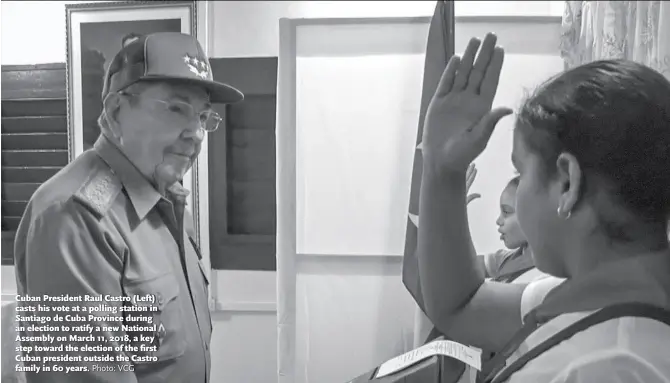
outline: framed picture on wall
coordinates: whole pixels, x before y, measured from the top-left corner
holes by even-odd
[[[68,154],[71,161],[84,151],[92,147],[99,134],[97,120],[102,110],[102,102],[101,97],[105,70],[115,55],[122,47],[123,41],[131,38],[135,35],[143,35],[156,32],[180,32],[197,36],[196,1],[128,1],[126,2],[101,2],[66,4],[66,57],[67,91]]]

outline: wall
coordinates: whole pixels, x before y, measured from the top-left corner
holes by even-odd
[[[435,1],[388,1],[384,2],[372,1],[281,1],[275,2],[253,1],[226,1],[215,3],[213,33],[215,37],[213,44],[213,54],[217,57],[237,57],[278,55],[279,28],[277,22],[278,18],[377,17],[412,16],[429,16],[433,14]],[[503,16],[512,15],[533,16],[562,15],[563,1],[459,1],[455,1],[455,11],[457,16]]]
[[[276,317],[275,313],[276,291],[274,273],[225,271],[216,273],[213,286],[216,290],[220,309],[214,314],[215,328],[212,348],[214,364],[212,381],[230,383],[262,383],[276,381]],[[210,40],[207,44],[212,57],[278,56],[279,35],[278,19],[283,18],[419,16],[432,15],[434,1],[349,2],[345,1],[267,1],[219,1],[209,2]],[[64,4],[74,1],[32,2],[1,1],[0,64],[5,65],[30,64],[65,61],[65,29]],[[460,16],[493,15],[562,15],[562,2],[539,1],[533,2],[509,1],[458,1],[456,5],[456,14]],[[1,282],[3,296],[15,292],[13,267],[2,266]]]

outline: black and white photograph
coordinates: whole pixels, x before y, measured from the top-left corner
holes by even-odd
[[[2,121],[1,149],[2,235],[1,383],[670,383],[670,1],[318,1],[87,1],[1,1]]]

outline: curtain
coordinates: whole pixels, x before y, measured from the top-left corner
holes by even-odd
[[[417,134],[417,148],[414,159],[405,245],[402,276],[404,284],[418,305],[415,317],[414,340],[414,346],[418,348],[425,340],[433,326],[424,314],[425,309],[422,295],[418,270],[418,261],[415,254],[417,239],[419,200],[422,170],[421,143],[424,119],[428,105],[435,91],[440,78],[449,60],[454,53],[454,6],[453,1],[438,1],[431,22],[426,49],[419,121],[419,126]]]
[[[628,59],[650,66],[670,79],[670,2],[662,1],[566,1],[561,34],[561,52],[567,68],[600,59]]]

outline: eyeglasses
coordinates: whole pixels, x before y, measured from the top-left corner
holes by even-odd
[[[219,114],[211,110],[207,110],[197,113],[192,105],[181,101],[168,101],[122,92],[124,95],[136,97],[163,105],[167,110],[178,115],[187,121],[199,120],[201,129],[207,132],[212,132],[218,129],[218,127],[222,120]]]

